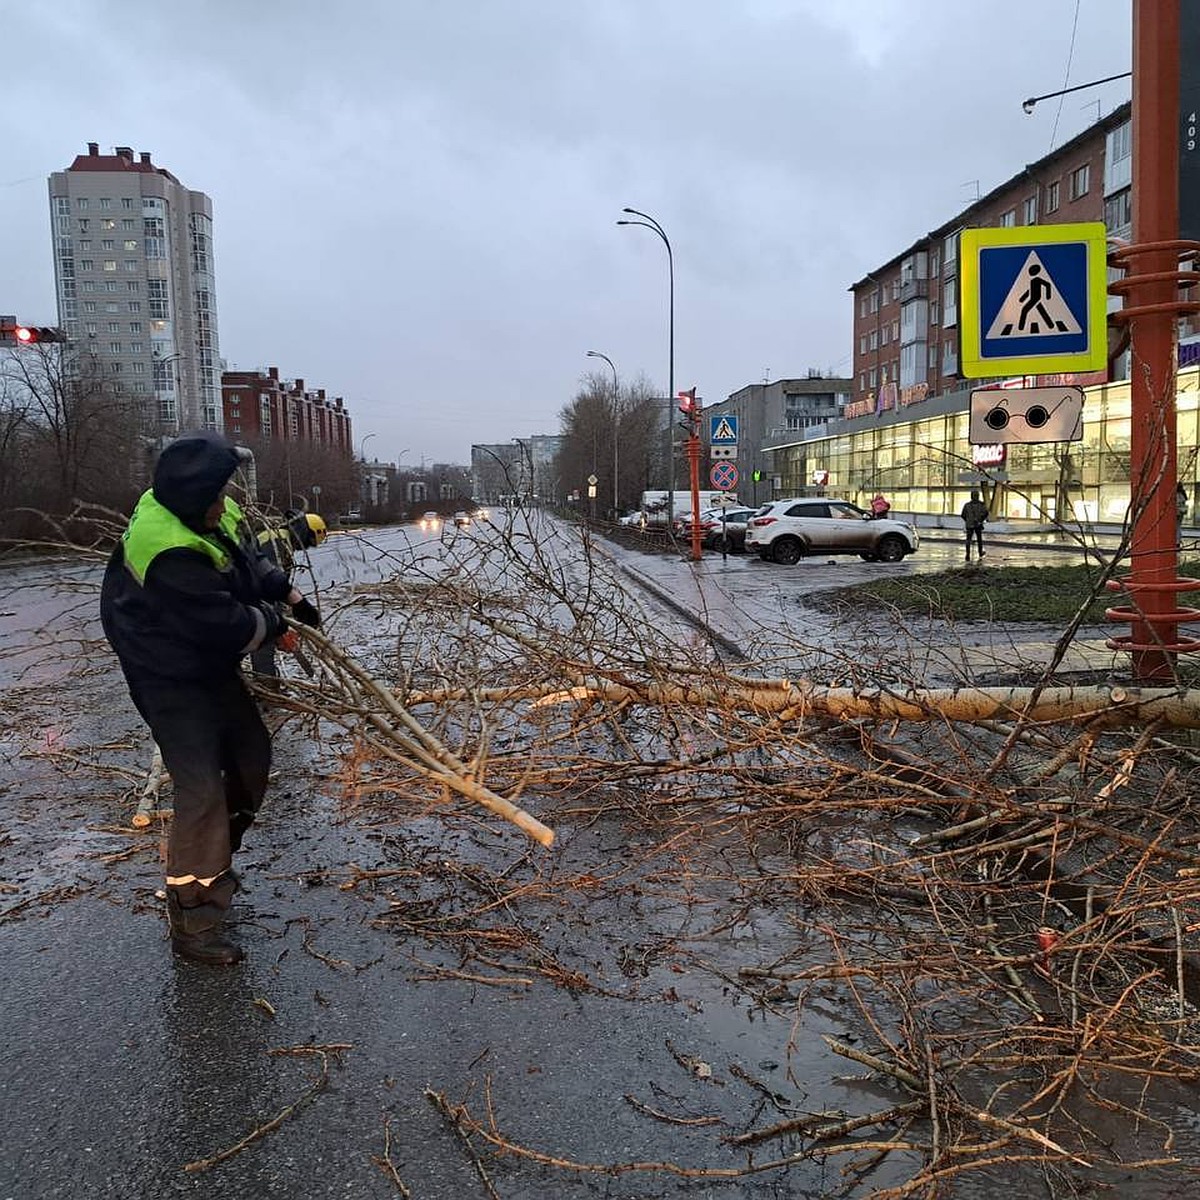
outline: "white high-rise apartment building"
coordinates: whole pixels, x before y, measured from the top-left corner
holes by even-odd
[[[88,143],[88,154],[77,156],[71,166],[48,177],[59,321],[75,344],[90,351],[103,374],[139,400],[148,427],[164,434],[199,428],[223,429],[223,417],[212,245],[212,203],[206,194],[185,188],[169,171],[151,163],[151,154],[117,146],[112,155],[100,155],[98,143]]]

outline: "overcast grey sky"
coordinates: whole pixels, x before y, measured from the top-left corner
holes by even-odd
[[[37,324],[55,319],[46,178],[95,142],[149,151],[186,185],[212,196],[221,351],[230,367],[274,366],[347,398],[358,439],[375,432],[368,451],[386,459],[468,461],[470,443],[558,431],[557,414],[603,351],[627,378],[643,374],[666,393],[668,264],[662,243],[647,230],[614,226],[625,204],[653,213],[669,233],[676,260],[676,384],[715,402],[746,383],[850,365],[851,283],[974,199],[1052,148],[1080,130],[1129,96],[1128,80],[1021,111],[1022,99],[1130,69],[1131,0],[637,0],[208,0],[150,5],[132,0],[58,0],[7,7],[3,21],[5,164],[0,170],[0,310]]]

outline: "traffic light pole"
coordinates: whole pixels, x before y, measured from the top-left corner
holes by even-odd
[[[701,448],[699,432],[700,419],[698,411],[693,411],[687,441],[687,453],[689,465],[692,507],[691,538],[691,561],[700,561],[702,554],[701,541],[699,488]]]

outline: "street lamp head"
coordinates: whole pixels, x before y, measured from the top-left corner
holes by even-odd
[[[637,211],[627,206],[622,208],[622,211],[626,213],[634,213]]]

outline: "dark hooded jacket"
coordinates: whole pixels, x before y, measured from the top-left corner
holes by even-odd
[[[239,465],[239,453],[222,435],[207,431],[180,436],[162,452],[155,469],[152,488],[142,496],[126,530],[110,558],[102,585],[100,618],[130,685],[145,682],[200,682],[225,677],[237,670],[240,658],[280,632],[282,623],[272,604],[285,600],[291,586],[283,573],[266,561],[242,528],[240,509],[227,499],[220,529],[206,531],[203,518]]]

